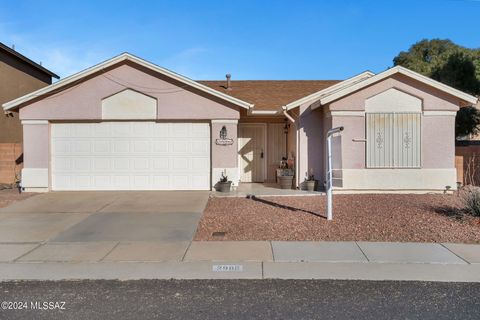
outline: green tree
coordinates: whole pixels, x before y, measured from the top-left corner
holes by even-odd
[[[411,46],[408,51],[401,51],[393,60],[394,65],[399,65],[420,73],[460,90],[475,95],[480,95],[480,49],[471,49],[460,46],[454,43],[450,40],[434,39],[430,40],[424,39]],[[474,108],[461,108],[457,114],[456,121],[456,137],[479,133],[480,119],[480,113],[478,109]]]
[[[457,113],[456,118],[455,129],[455,133],[457,137],[461,137],[466,136],[470,134],[476,135],[480,133],[479,122],[480,124],[480,111],[476,108],[472,106],[471,106],[461,108]]]

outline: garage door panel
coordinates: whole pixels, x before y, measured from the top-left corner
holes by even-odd
[[[168,158],[159,158],[161,159],[156,158],[154,159],[153,160],[153,167],[154,171],[163,171],[168,170],[170,166],[169,163],[170,159]]]
[[[151,137],[153,134],[153,123],[147,123],[139,122],[137,123],[132,123],[131,131],[132,129],[131,136],[134,137]]]
[[[174,170],[175,171],[188,171],[189,169],[189,159],[181,157],[175,157],[170,159],[170,168]]]
[[[126,140],[116,140],[111,142],[113,146],[113,148],[112,153],[121,154],[126,153],[130,153],[130,141]]]
[[[191,127],[192,131],[192,136],[196,137],[209,138],[210,136],[210,128],[207,126],[205,126],[201,123],[193,123]]]
[[[91,159],[87,158],[76,158],[74,159],[73,160],[73,170],[83,172],[92,172]]]
[[[191,124],[187,125],[185,125],[182,123],[174,123],[170,124],[170,136],[178,137],[179,138],[183,138],[192,137],[191,128]]]
[[[132,160],[133,164],[133,169],[136,171],[152,171],[148,169],[151,169],[150,160],[149,158],[137,158]]]
[[[202,157],[204,158],[192,158],[191,161],[191,168],[193,171],[204,170],[208,170],[210,166],[210,159],[206,157]]]
[[[58,140],[53,143],[52,144],[52,151],[53,151],[57,154],[62,154],[69,153],[71,148],[68,142],[63,140]]]
[[[210,128],[208,123],[166,123],[144,122],[105,122],[92,124],[78,123],[52,124],[52,189],[57,190],[208,190],[210,186]]]
[[[174,154],[183,153],[188,153],[190,150],[190,146],[189,148],[190,142],[188,141],[172,141],[170,145],[170,152]]]
[[[150,141],[140,140],[136,141],[134,141],[132,142],[133,146],[133,152],[138,153],[148,153],[150,152],[152,148],[151,143]]]
[[[199,141],[197,140],[191,142],[191,147],[190,149],[192,153],[201,154],[206,154],[208,151],[209,153],[209,146],[204,144],[203,141]]]
[[[96,153],[110,153],[111,151],[110,145],[109,141],[105,140],[95,140],[97,141],[93,141],[93,151]]]
[[[178,175],[180,174],[173,174],[171,177],[171,182],[174,188],[177,189],[185,189],[187,185],[188,187],[190,184],[189,182],[190,176],[186,174]]]
[[[160,138],[166,138],[171,136],[170,133],[170,126],[167,124],[163,124],[165,125],[161,125],[155,126],[153,128],[153,136]]]
[[[128,185],[132,182],[130,182],[131,178],[130,175],[114,175],[113,177],[112,175],[112,180],[113,186],[119,186]]]
[[[200,188],[204,185],[208,183],[209,183],[210,179],[209,175],[193,175],[192,178],[192,186],[195,188]]]
[[[56,160],[56,168],[58,172],[63,172],[68,171],[73,169],[73,160],[75,159],[64,157],[58,157]]]
[[[113,167],[112,163],[113,161],[109,158],[96,158],[92,160],[93,164],[93,166],[92,170],[95,172],[103,172],[111,170],[112,166]]]
[[[169,144],[168,140],[155,140],[153,141],[152,142],[152,151],[156,153],[159,153],[168,154],[169,150]]]

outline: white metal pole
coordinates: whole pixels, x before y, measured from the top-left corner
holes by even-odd
[[[327,198],[327,220],[332,220],[333,218],[332,202],[333,202],[333,180],[332,157],[332,138],[333,134],[338,133],[344,130],[344,126],[333,128],[327,131],[327,180],[326,184]]]
[[[332,149],[331,151],[332,145],[331,140],[332,134],[327,137],[327,149],[328,154],[327,165],[327,220],[331,220],[333,219],[332,208],[332,181],[333,177],[332,172]]]

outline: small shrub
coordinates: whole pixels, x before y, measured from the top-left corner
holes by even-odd
[[[464,206],[464,210],[468,213],[472,215],[480,217],[480,188],[476,187],[469,187],[464,189],[464,191],[461,197]]]

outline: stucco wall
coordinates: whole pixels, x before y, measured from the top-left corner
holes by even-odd
[[[459,107],[460,101],[444,93],[404,76],[396,75],[352,94],[313,111],[309,106],[301,106],[300,151],[299,172],[303,175],[310,167],[321,166],[322,170],[317,170],[323,178],[326,152],[323,142],[327,129],[333,127],[344,126],[344,130],[341,135],[333,138],[334,174],[335,181],[334,186],[346,189],[382,189],[441,190],[446,186],[455,187],[455,138],[454,134],[455,114]],[[395,88],[415,97],[420,98],[422,103],[422,165],[421,169],[366,169],[365,162],[365,124],[365,101],[391,88]],[[324,126],[321,135],[318,131],[320,126]],[[392,105],[396,105],[398,101],[392,101]],[[320,121],[322,114],[324,119]]]
[[[316,179],[322,182],[324,175],[324,123],[324,114],[319,110],[312,110],[309,105],[302,105],[300,108],[300,115],[298,119],[299,153],[297,157],[298,171],[297,184],[301,185],[307,175],[312,171]]]
[[[107,70],[56,94],[25,106],[20,111],[20,119],[71,120],[102,120],[102,99],[128,88],[135,90],[157,99],[158,103],[157,118],[164,120],[182,120],[191,119],[198,120],[221,119],[240,119],[239,107],[235,106],[165,77],[142,68],[133,66],[127,63],[123,63],[112,69]]]
[[[211,128],[212,134],[212,166],[218,168],[222,167],[226,168],[230,168],[237,167],[237,162],[238,158],[237,153],[238,148],[237,133],[237,122],[224,122],[221,120],[217,120],[212,122]],[[233,139],[233,144],[229,145],[220,145],[216,143],[216,139],[220,139],[219,134],[223,126],[225,126],[227,130],[227,138]]]
[[[35,123],[23,122],[24,148],[24,167],[29,168],[48,168],[49,164],[49,125],[47,122]]]
[[[422,162],[423,168],[455,168],[455,116],[434,116],[424,115],[422,118],[422,131],[423,135],[422,152]]]

